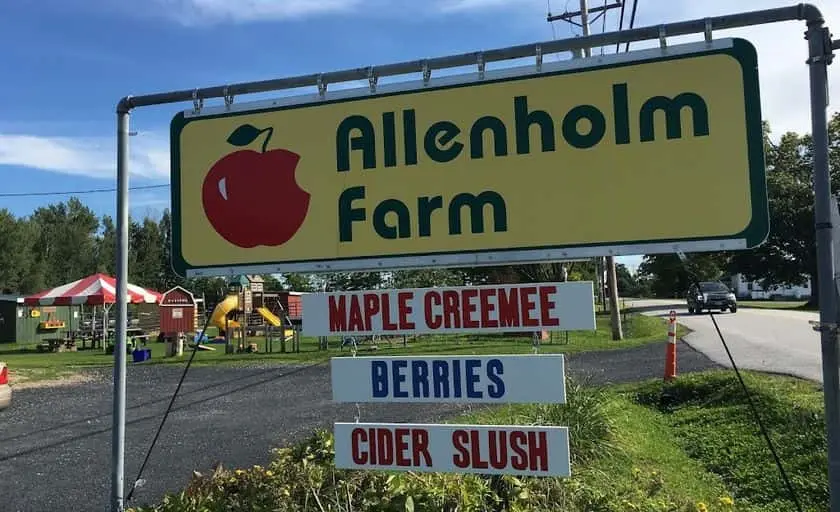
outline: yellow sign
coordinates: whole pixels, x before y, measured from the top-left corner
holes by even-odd
[[[612,253],[643,253],[748,248],[760,244],[767,236],[768,226],[756,52],[751,44],[739,38],[695,44],[600,58],[603,65],[579,61],[495,76],[438,79],[444,84],[376,91],[344,92],[339,99],[287,99],[253,109],[215,113],[178,113],[172,122],[173,224],[175,269],[186,275],[255,271],[368,269],[451,264],[490,254],[496,263],[558,259]]]

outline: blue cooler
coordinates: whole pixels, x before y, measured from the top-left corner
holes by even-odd
[[[151,357],[151,348],[139,348],[132,351],[133,361],[135,363],[149,360]]]

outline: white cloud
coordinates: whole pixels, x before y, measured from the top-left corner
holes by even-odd
[[[183,24],[188,25],[206,22],[218,22],[223,21],[244,22],[292,19],[321,14],[346,11],[360,4],[364,0],[239,0],[235,1],[227,0],[155,0],[164,10],[167,15],[173,17]]]
[[[116,143],[114,138],[98,137],[82,138],[39,136],[20,134],[0,133],[0,165],[18,166],[69,174],[100,178],[114,178],[116,174]],[[131,140],[130,159],[130,170],[133,175],[156,179],[169,179],[169,153],[168,140],[152,133],[141,132]]]

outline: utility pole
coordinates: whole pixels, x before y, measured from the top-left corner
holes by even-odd
[[[609,300],[613,340],[623,340],[623,335],[620,317],[615,261],[614,256],[609,256],[604,260],[600,257],[596,259],[596,284],[598,288],[598,295],[602,300],[602,305],[606,303],[604,291],[604,281],[602,267],[606,272],[606,279],[609,290]],[[589,8],[586,0],[580,0],[580,10],[576,12],[567,11],[559,15],[547,14],[547,22],[562,20],[581,27],[583,37],[590,36],[590,23],[605,15],[609,10],[622,7],[624,0],[620,0],[611,4]],[[591,48],[587,47],[583,49],[583,57],[591,57]],[[590,21],[590,14],[598,14]],[[580,23],[573,21],[579,15]],[[603,268],[601,263],[603,260]]]

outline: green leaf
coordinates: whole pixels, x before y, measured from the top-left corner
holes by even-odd
[[[414,512],[414,501],[412,497],[411,496],[407,496],[405,503],[405,512]]]
[[[249,124],[245,124],[240,126],[230,134],[227,140],[228,143],[237,146],[246,146],[252,143],[263,131]]]

